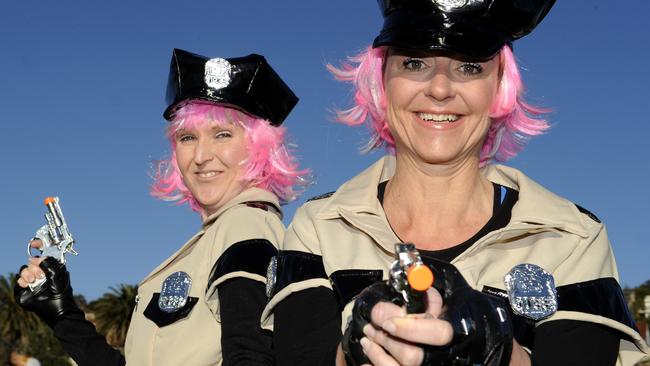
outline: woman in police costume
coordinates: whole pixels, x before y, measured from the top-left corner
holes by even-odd
[[[367,123],[372,134],[369,149],[385,147],[390,153],[331,194],[312,199],[297,211],[270,275],[272,297],[263,314],[264,326],[274,326],[275,351],[279,365],[306,365],[343,363],[342,347],[348,364],[403,365],[531,365],[632,365],[649,350],[635,328],[618,284],[616,266],[603,224],[588,211],[538,185],[516,169],[494,164],[517,154],[525,141],[549,128],[538,110],[522,100],[522,85],[510,43],[532,31],[552,7],[554,0],[379,0],[385,23],[372,47],[341,69],[330,68],[337,78],[354,83],[356,106],[339,114],[340,120],[351,125]],[[434,269],[436,290],[425,287],[428,304],[419,315],[405,317],[404,298],[385,283],[394,257],[394,243],[413,242],[423,261]]]
[[[186,202],[202,216],[203,228],[176,252],[155,269],[139,284],[137,302],[128,332],[125,349],[126,360],[104,342],[74,303],[66,268],[49,257],[44,262],[34,259],[22,270],[16,297],[24,307],[34,311],[46,320],[71,356],[80,365],[119,365],[127,362],[132,365],[273,365],[270,333],[259,328],[259,319],[266,300],[265,279],[268,263],[284,235],[280,205],[296,198],[294,189],[302,180],[302,174],[284,142],[284,130],[280,125],[299,100],[262,57],[256,54],[238,58],[209,58],[177,49],[173,51],[167,96],[169,105],[163,116],[170,121],[167,131],[172,150],[170,159],[160,163],[152,190],[153,195],[165,200]],[[44,272],[49,280],[41,293],[33,293],[25,286]]]

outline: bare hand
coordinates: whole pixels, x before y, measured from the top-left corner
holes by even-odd
[[[361,340],[364,351],[374,366],[395,366],[399,365],[408,366],[421,366],[424,354],[420,344],[435,345],[439,346],[449,344],[453,337],[453,330],[451,324],[438,318],[443,311],[441,294],[436,290],[431,288],[427,290],[428,306],[425,314],[411,314],[407,315],[404,309],[391,303],[381,302],[374,306],[371,312],[371,324],[367,325],[363,330],[366,337]]]
[[[31,257],[28,262],[27,266],[22,269],[19,274],[20,276],[17,281],[18,285],[23,288],[28,287],[28,284],[33,283],[39,279],[45,278],[45,274],[39,266],[43,259],[38,257]],[[42,241],[37,239],[30,242],[30,246],[37,249],[42,247]]]

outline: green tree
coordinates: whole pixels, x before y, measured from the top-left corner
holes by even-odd
[[[16,303],[13,291],[16,281],[15,274],[11,273],[6,277],[0,275],[0,356],[0,360],[6,360],[11,349],[19,349],[23,352],[39,359],[43,365],[62,366],[70,366],[69,359],[52,333],[49,327],[34,314],[23,309]]]
[[[650,280],[633,289],[632,290],[634,293],[634,300],[631,307],[631,311],[633,312],[633,315],[637,321],[647,320],[649,319],[645,319],[644,308],[644,300],[646,296],[650,295]]]
[[[100,298],[91,302],[88,306],[89,310],[94,316],[94,322],[98,332],[106,337],[108,343],[114,347],[123,348],[125,343],[126,335],[135,306],[135,298],[137,294],[137,286],[132,285],[120,284],[118,288],[110,287],[110,292],[106,293]]]
[[[11,273],[6,277],[0,275],[0,336],[5,342],[16,343],[26,343],[28,340],[28,335],[35,333],[42,329],[44,326],[41,320],[34,314],[26,311],[17,304],[14,298],[13,289],[16,283],[15,274]]]

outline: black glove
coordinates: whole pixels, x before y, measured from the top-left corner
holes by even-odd
[[[54,258],[50,257],[46,257],[40,264],[40,268],[45,272],[46,280],[36,292],[32,292],[30,288],[23,288],[17,285],[14,287],[14,295],[17,302],[24,309],[35,313],[52,328],[63,315],[81,311],[74,301],[72,289],[70,285],[70,280],[69,273],[64,265]]]
[[[423,365],[448,365],[459,366],[480,364],[487,366],[508,366],[511,356],[513,337],[513,329],[507,301],[498,297],[482,293],[470,287],[457,269],[452,265],[445,262],[437,261],[431,267],[436,279],[434,286],[442,294],[445,310],[440,318],[449,322],[454,330],[454,337],[449,345],[441,347],[425,346],[425,353]]]
[[[424,345],[424,356],[423,365],[440,365],[459,366],[479,364],[489,366],[507,365],[510,359],[513,335],[512,325],[506,302],[502,299],[482,293],[471,288],[455,267],[449,263],[437,261],[431,268],[435,279],[434,287],[442,294],[445,310],[441,318],[451,323],[454,333],[454,337],[449,345],[439,347]],[[372,307],[381,301],[391,302],[399,306],[404,305],[402,297],[390,286],[385,282],[378,282],[364,289],[356,299],[352,313],[352,318],[346,329],[341,343],[348,365],[355,366],[370,362],[362,350],[359,340],[364,336],[362,330],[365,325],[369,323]]]
[[[354,366],[371,363],[362,350],[360,340],[364,337],[363,330],[364,326],[370,323],[371,312],[372,308],[380,301],[391,302],[399,306],[404,304],[403,300],[395,290],[385,282],[377,282],[365,288],[358,296],[353,307],[351,320],[347,327],[342,339],[342,348],[346,358],[346,362],[348,366]]]

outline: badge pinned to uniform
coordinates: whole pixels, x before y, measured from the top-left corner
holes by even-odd
[[[542,268],[536,265],[527,263],[518,265],[512,268],[505,277],[505,286],[512,309],[514,313],[537,321],[549,317],[555,313],[558,307],[557,294],[553,276]]]
[[[171,274],[163,282],[158,302],[158,306],[163,312],[172,313],[182,308],[186,305],[191,288],[192,280],[186,272],[180,271]]]
[[[226,59],[220,58],[215,58],[208,60],[205,64],[204,81],[207,86],[213,89],[221,89],[228,86],[230,84],[232,67],[230,63]]]

